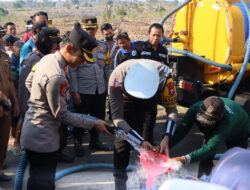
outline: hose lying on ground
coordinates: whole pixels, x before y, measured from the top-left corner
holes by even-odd
[[[90,169],[112,169],[114,168],[113,164],[97,163],[92,163],[94,164],[89,164],[77,166],[70,168],[66,169],[56,173],[56,180],[57,180],[67,175],[74,173],[74,172],[83,171]],[[22,190],[23,188],[23,180],[27,163],[27,154],[25,150],[21,157],[19,162],[16,174],[14,189],[15,190]],[[98,120],[95,117],[83,114],[77,114],[80,115],[82,117],[94,120]],[[131,171],[136,168],[136,166],[130,165],[127,167],[127,171]]]

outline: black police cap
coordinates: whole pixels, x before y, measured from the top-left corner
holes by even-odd
[[[97,26],[97,18],[94,16],[83,16],[81,21],[82,23],[82,28],[86,29],[87,28],[96,28]]]
[[[79,23],[75,23],[74,26],[73,30],[70,33],[69,38],[70,40],[76,48],[81,49],[83,55],[87,61],[93,62],[92,55],[94,51],[95,51],[98,44],[94,38],[92,37],[86,32],[81,29],[81,25]]]
[[[40,32],[44,33],[45,37],[46,36],[51,40],[57,43],[61,42],[62,39],[60,37],[60,32],[59,30],[55,28],[43,27],[41,31]]]

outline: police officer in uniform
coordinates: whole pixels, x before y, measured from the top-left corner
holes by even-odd
[[[167,81],[171,79],[171,70],[165,65],[155,61],[146,59],[131,59],[120,64],[112,73],[109,80],[109,97],[110,101],[112,118],[115,126],[123,129],[138,146],[142,146],[144,148],[154,150],[152,145],[141,137],[143,130],[143,126],[146,110],[149,110],[155,102],[153,101],[156,96],[160,95],[163,106],[167,108],[171,105],[172,101],[175,100],[175,105],[177,100],[176,94],[169,96],[169,92],[177,91],[176,90],[175,84],[170,85]],[[114,166],[115,190],[126,190],[126,184],[127,178],[126,167],[128,166],[130,153],[130,146],[125,140],[116,138],[114,144],[115,144],[114,157]],[[166,124],[165,135],[159,146],[157,151],[164,154],[168,154],[168,144],[164,141],[173,135],[176,126],[175,123],[167,119]]]
[[[45,190],[55,190],[55,175],[58,158],[58,154],[60,146],[60,138],[59,129],[62,122],[75,126],[87,129],[91,129],[94,128],[101,132],[111,135],[106,127],[110,125],[104,121],[100,120],[95,121],[81,117],[76,114],[72,113],[67,110],[67,102],[69,98],[69,85],[66,77],[67,73],[67,66],[72,67],[76,67],[83,63],[87,53],[88,54],[93,53],[93,51],[97,45],[94,39],[81,29],[79,23],[76,23],[73,30],[66,36],[61,43],[61,49],[55,53],[44,56],[37,65],[35,69],[29,75],[26,80],[27,85],[25,86],[30,90],[29,108],[25,115],[24,123],[21,134],[21,144],[26,150],[28,160],[30,164],[30,175],[27,187],[28,190]]]
[[[3,39],[2,41],[3,34],[4,33],[0,32],[0,100],[3,101],[8,102],[9,97],[10,98],[13,105],[13,113],[14,117],[19,115],[19,111],[18,100],[17,100],[15,91],[14,82],[12,81],[11,66],[11,62],[9,56],[3,51],[2,50],[2,45]],[[9,135],[11,123],[11,115],[9,111],[6,108],[5,104],[0,104],[0,157],[0,181],[10,181],[12,178],[4,174],[2,170],[6,155],[8,145]]]
[[[117,37],[118,44],[120,44],[121,48],[116,55],[115,61],[115,65],[118,65],[124,61],[130,59],[137,59],[142,58],[154,60],[162,63],[163,64],[167,65],[168,61],[168,54],[167,49],[160,44],[160,42],[163,36],[164,31],[163,26],[157,23],[153,23],[149,28],[149,40],[144,42],[145,41],[137,41],[131,42],[126,32],[121,32]],[[153,144],[154,143],[153,136],[153,129],[156,121],[157,109],[158,98],[156,96],[151,99],[152,105],[146,113],[146,117],[144,125],[143,136],[146,140]],[[170,122],[173,122],[174,125],[176,125],[177,117],[176,100],[169,97],[168,101],[170,101],[166,111]],[[174,82],[172,78],[169,78],[167,81],[168,85],[172,86]],[[171,97],[176,95],[176,91],[167,93]],[[129,98],[126,100],[132,103],[132,99]]]
[[[44,55],[55,52],[55,49],[60,42],[61,41],[60,34],[59,30],[46,27],[43,27],[40,33],[38,34],[36,44],[35,42],[36,47],[32,52],[28,54],[28,56],[23,60],[22,67],[21,71],[22,70],[19,81],[19,103],[21,111],[24,113],[28,110],[28,101],[30,94],[28,90],[25,85],[25,81],[32,69],[40,60]]]
[[[107,85],[108,81],[111,71],[111,60],[109,54],[109,50],[106,43],[96,40],[98,45],[92,57],[85,57],[85,62],[79,66],[73,69],[69,69],[70,79],[70,87],[76,112],[81,113],[87,114],[91,115],[100,119],[105,119],[105,109],[107,89]],[[88,34],[94,38],[98,29],[97,22],[97,18],[92,16],[84,16],[82,19],[82,27]],[[75,152],[77,156],[83,156],[84,152],[82,145],[82,137],[84,130],[75,127],[74,132],[74,138]],[[110,148],[102,144],[99,140],[99,134],[95,130],[91,130],[90,133],[91,134],[89,147],[92,149],[103,150],[110,150]]]
[[[25,113],[28,109],[28,102],[30,95],[30,94],[29,90],[25,87],[25,82],[28,76],[32,69],[32,68],[35,69],[35,66],[40,60],[43,56],[56,51],[57,47],[61,40],[59,30],[46,27],[43,27],[37,36],[37,39],[35,43],[35,47],[33,51],[26,56],[22,63],[21,76],[20,74],[19,83],[19,92],[18,96],[19,104],[21,111],[19,122],[17,128],[18,134],[16,138],[20,137],[21,128],[22,126]]]

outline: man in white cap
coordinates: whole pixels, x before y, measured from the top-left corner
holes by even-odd
[[[168,150],[167,141],[169,137],[173,135],[176,126],[174,120],[169,118],[177,116],[176,109],[172,109],[169,103],[175,101],[176,105],[176,92],[175,84],[173,81],[170,86],[168,80],[172,80],[170,68],[156,61],[145,59],[131,59],[120,64],[111,74],[108,87],[112,118],[115,126],[123,129],[134,142],[135,143],[143,148],[153,150],[155,148],[141,137],[143,130],[143,125],[145,118],[146,110],[148,110],[155,105],[157,99],[161,96],[162,104],[167,109],[168,117],[166,124],[165,135],[160,145],[160,153],[168,154]],[[115,190],[126,190],[126,184],[127,178],[126,167],[128,166],[130,153],[130,145],[124,140],[116,138],[114,144],[115,144],[114,157],[114,166]]]

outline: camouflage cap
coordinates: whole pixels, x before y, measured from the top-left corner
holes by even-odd
[[[204,123],[210,126],[214,125],[219,119],[223,113],[224,109],[224,103],[222,99],[216,96],[211,96],[207,98],[206,98],[200,106],[200,110],[197,113],[196,118],[198,122]]]

